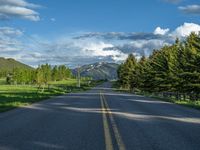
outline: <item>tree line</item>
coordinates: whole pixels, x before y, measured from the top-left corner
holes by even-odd
[[[154,50],[152,54],[148,57],[142,57],[141,59],[137,60],[134,55],[130,54],[124,63],[121,64],[118,69],[118,78],[119,78],[118,82],[122,88],[135,91],[148,92],[171,92],[188,94],[192,95],[195,100],[199,98],[200,90],[200,34],[191,33],[191,35],[187,37],[184,41],[180,41],[178,38],[173,45],[167,45],[158,50]]]
[[[48,84],[48,82],[53,81],[59,81],[64,80],[70,78],[72,78],[72,74],[71,70],[64,65],[56,66],[52,67],[51,65],[47,64],[43,65],[42,65],[35,69],[16,68],[13,69],[13,71],[7,74],[7,78],[6,79],[8,84],[36,84],[40,85],[44,84]]]

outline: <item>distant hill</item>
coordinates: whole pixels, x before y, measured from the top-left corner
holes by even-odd
[[[119,65],[115,63],[111,63],[101,62],[100,63],[96,63],[88,65],[83,65],[85,66],[80,67],[80,72],[82,77],[91,77],[95,80],[106,79],[110,80],[117,79],[117,69]],[[76,75],[77,73],[77,68],[72,70],[73,74]]]
[[[29,69],[33,69],[33,68],[27,65],[15,60],[10,58],[6,59],[7,58],[0,57],[0,71],[12,71],[14,67],[15,68],[22,68]]]

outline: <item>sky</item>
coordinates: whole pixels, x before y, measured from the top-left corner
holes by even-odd
[[[41,64],[48,63],[54,65],[65,64],[72,68],[80,65],[103,61],[110,62],[121,63],[127,58],[128,54],[133,53],[138,59],[143,55],[148,56],[152,53],[153,49],[158,49],[166,45],[172,44],[176,38],[184,39],[192,32],[200,32],[200,0],[58,0],[0,0],[0,57],[12,58],[32,66],[36,67]]]

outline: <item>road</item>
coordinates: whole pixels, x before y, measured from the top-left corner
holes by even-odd
[[[111,90],[109,82],[84,93],[69,94],[57,97],[26,107],[17,109],[4,113],[0,114],[0,150],[200,150],[200,111],[161,101],[156,101],[149,98],[123,93],[118,93]]]

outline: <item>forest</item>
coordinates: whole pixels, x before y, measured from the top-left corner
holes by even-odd
[[[160,49],[154,50],[152,54],[148,57],[142,57],[141,59],[137,60],[134,55],[130,54],[124,63],[122,63],[118,69],[118,79],[119,77],[118,83],[121,88],[127,89],[136,92],[162,93],[168,95],[175,95],[177,99],[181,98],[186,99],[188,96],[190,100],[198,100],[200,97],[200,34],[191,33],[185,40],[181,40],[177,39],[173,45],[166,45]]]
[[[7,74],[6,80],[8,84],[37,84],[39,85],[44,84],[48,84],[48,82],[53,81],[60,81],[72,78],[72,75],[71,70],[64,65],[57,66],[51,67],[51,65],[47,64],[44,65],[42,65],[35,69],[34,69],[14,68],[11,72]]]

